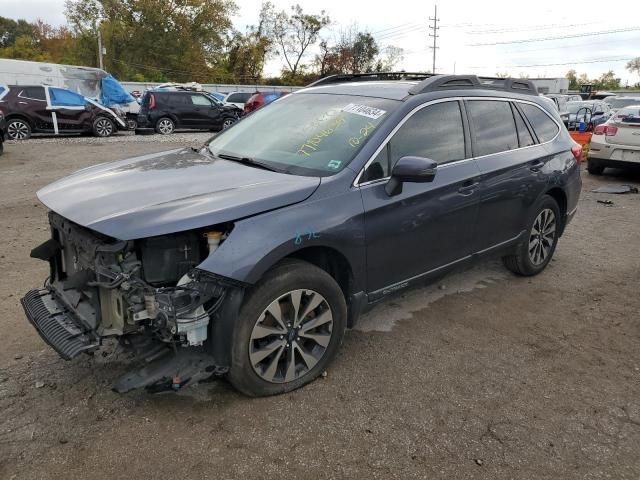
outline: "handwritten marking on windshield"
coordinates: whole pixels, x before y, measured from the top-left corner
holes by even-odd
[[[344,117],[341,116],[332,121],[327,128],[320,131],[315,135],[309,138],[301,145],[297,151],[298,154],[309,157],[312,153],[316,151],[324,139],[332,135],[340,126],[344,125],[346,121]]]
[[[376,126],[369,122],[359,130],[360,136],[354,136],[350,137],[348,141],[351,146],[355,148],[374,130]]]

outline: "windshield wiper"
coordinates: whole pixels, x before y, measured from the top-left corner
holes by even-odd
[[[222,159],[233,161],[247,165],[263,169],[274,172],[278,172],[278,170],[264,163],[248,157],[241,157],[223,153],[220,153],[216,156]]]

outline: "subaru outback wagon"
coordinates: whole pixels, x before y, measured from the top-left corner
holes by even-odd
[[[22,301],[28,319],[46,341],[65,359],[100,349],[109,337],[120,340],[118,347],[135,353],[141,364],[119,379],[113,388],[121,393],[141,386],[153,390],[176,389],[214,375],[226,376],[236,388],[248,395],[259,396],[291,391],[318,377],[335,357],[345,333],[369,307],[391,295],[488,256],[501,256],[507,268],[519,275],[537,275],[547,266],[563,232],[576,211],[581,184],[578,162],[581,152],[564,128],[555,109],[538,96],[535,86],[527,80],[481,78],[465,75],[368,75],[331,77],[282,98],[221,133],[200,149],[186,148],[90,167],[41,189],[37,196],[50,210],[51,238],[33,250],[32,256],[50,262],[50,277],[44,287],[28,292]]]

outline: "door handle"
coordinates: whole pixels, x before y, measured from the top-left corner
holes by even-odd
[[[478,182],[465,182],[458,190],[459,193],[465,195],[469,195],[473,193],[479,184]]]
[[[537,161],[532,164],[529,167],[531,171],[535,172],[539,172],[540,170],[545,164],[543,161]]]

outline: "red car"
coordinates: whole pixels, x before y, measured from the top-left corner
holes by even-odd
[[[244,110],[245,114],[250,113],[267,104],[271,103],[279,98],[288,94],[290,92],[280,91],[275,92],[271,92],[265,93],[261,92],[257,92],[252,96],[247,101],[244,106]]]

